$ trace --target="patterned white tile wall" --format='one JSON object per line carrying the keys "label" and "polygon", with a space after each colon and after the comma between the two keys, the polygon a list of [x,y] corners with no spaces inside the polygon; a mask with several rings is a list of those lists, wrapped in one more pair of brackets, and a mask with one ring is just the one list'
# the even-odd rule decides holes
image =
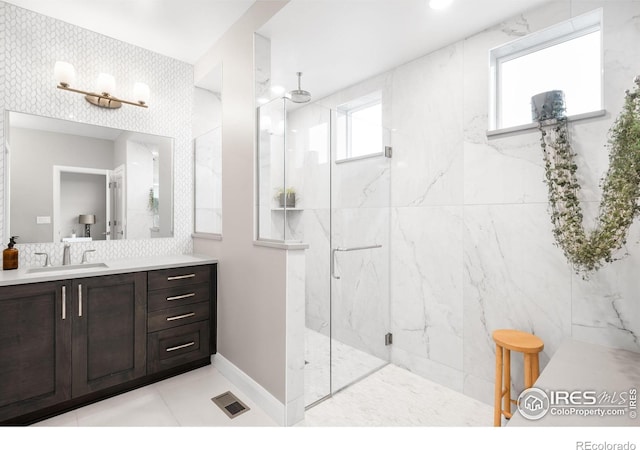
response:
{"label": "patterned white tile wall", "polygon": [[[3,111],[15,111],[171,137],[174,141],[174,238],[166,238],[84,243],[74,244],[72,248],[72,263],[87,248],[96,248],[95,260],[107,260],[133,257],[191,253],[193,172],[192,143],[193,67],[188,64],[13,5],[0,2],[0,82],[0,96]],[[102,109],[89,104],[79,95],[56,89],[53,74],[54,63],[59,60],[73,63],[77,73],[76,87],[92,91],[94,81],[100,71],[111,73],[117,80],[116,94],[124,99],[131,98],[135,81],[145,81],[152,88],[148,110],[127,105],[117,110]],[[62,260],[62,243],[19,244],[21,266],[37,265],[41,262],[33,257],[34,252],[49,252],[55,265]],[[4,211],[4,157],[0,161],[0,211]],[[1,152],[4,156],[4,113],[0,117]],[[4,236],[4,215],[0,213],[0,235]]]}

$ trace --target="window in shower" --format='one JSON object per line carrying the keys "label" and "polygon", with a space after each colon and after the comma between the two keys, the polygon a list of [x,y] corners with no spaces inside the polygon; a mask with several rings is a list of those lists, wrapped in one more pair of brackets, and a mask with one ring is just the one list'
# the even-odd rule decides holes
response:
{"label": "window in shower", "polygon": [[381,92],[377,92],[340,106],[337,110],[336,130],[337,134],[337,161],[342,161],[384,154],[383,132],[382,125],[382,105]]}
{"label": "window in shower", "polygon": [[602,57],[601,32],[602,10],[598,9],[490,50],[492,89],[492,109],[490,130],[494,130],[529,124],[532,122],[531,97],[537,94],[553,90],[563,90],[565,98],[566,113],[569,117],[600,112],[602,108]]}

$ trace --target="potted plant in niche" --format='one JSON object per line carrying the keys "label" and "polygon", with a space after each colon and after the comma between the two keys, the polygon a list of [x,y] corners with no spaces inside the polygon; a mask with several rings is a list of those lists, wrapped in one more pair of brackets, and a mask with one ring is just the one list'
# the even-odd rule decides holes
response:
{"label": "potted plant in niche", "polygon": [[278,202],[279,207],[284,208],[295,208],[296,202],[296,195],[295,188],[291,187],[285,188],[278,188],[276,193],[275,198]]}

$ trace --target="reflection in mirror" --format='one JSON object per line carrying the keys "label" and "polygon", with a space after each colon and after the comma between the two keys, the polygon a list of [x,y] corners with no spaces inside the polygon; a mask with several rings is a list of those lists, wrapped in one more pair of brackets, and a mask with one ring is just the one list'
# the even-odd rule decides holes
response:
{"label": "reflection in mirror", "polygon": [[218,66],[197,83],[194,93],[194,126],[193,130],[195,171],[194,176],[194,233],[203,234],[222,235],[222,174],[221,170],[222,154],[221,124],[222,104],[221,100],[222,67]]}
{"label": "reflection in mirror", "polygon": [[20,243],[66,242],[99,240],[140,239],[173,236],[173,139],[134,132],[8,111],[6,119],[7,159],[5,178],[8,191],[6,197],[6,234],[20,236]]}

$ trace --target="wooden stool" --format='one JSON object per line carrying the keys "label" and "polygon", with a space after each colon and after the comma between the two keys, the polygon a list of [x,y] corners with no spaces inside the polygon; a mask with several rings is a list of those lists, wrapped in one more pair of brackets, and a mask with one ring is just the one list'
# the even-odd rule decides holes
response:
{"label": "wooden stool", "polygon": [[517,330],[503,329],[492,332],[493,339],[496,343],[496,371],[494,417],[494,426],[500,427],[502,413],[507,419],[511,418],[511,403],[516,404],[516,401],[511,399],[510,360],[510,351],[522,352],[524,356],[524,385],[525,389],[532,387],[539,375],[539,353],[544,347],[543,341],[535,335]]}

